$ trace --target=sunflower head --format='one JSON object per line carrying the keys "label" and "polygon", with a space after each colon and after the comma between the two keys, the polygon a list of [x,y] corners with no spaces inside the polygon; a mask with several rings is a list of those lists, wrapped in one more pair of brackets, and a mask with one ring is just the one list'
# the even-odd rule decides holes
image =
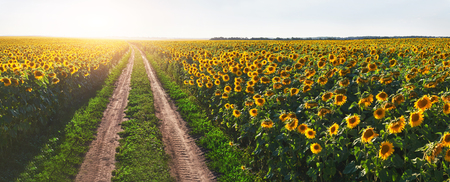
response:
{"label": "sunflower head", "polygon": [[294,119],[291,118],[287,120],[287,125],[286,123],[285,128],[289,130],[290,131],[291,131],[297,128],[298,122],[298,120],[294,118]]}
{"label": "sunflower head", "polygon": [[386,101],[388,97],[388,94],[385,92],[384,91],[380,92],[380,93],[376,95],[376,99],[380,101]]}
{"label": "sunflower head", "polygon": [[431,108],[432,104],[431,100],[430,99],[427,95],[424,95],[423,97],[417,100],[414,104],[415,108],[421,111],[425,111],[427,109]]}
{"label": "sunflower head", "polygon": [[273,127],[273,123],[272,120],[268,119],[264,120],[261,124],[261,127],[265,128],[269,128],[269,129]]}
{"label": "sunflower head", "polygon": [[395,150],[394,151],[394,147],[392,143],[388,141],[384,141],[386,142],[382,142],[380,148],[379,152],[379,156],[382,160],[386,160],[390,155],[392,155]]}
{"label": "sunflower head", "polygon": [[233,110],[233,116],[238,117],[240,117],[241,114],[239,110]]}
{"label": "sunflower head", "polygon": [[374,129],[372,128],[369,128],[365,129],[361,137],[361,141],[364,143],[371,143],[371,140],[379,135],[374,131]]}
{"label": "sunflower head", "polygon": [[415,127],[420,125],[423,121],[424,117],[423,119],[423,113],[420,111],[416,111],[418,112],[416,112],[410,114],[409,125],[410,123],[411,127]]}
{"label": "sunflower head", "polygon": [[383,108],[377,108],[379,109],[375,110],[373,114],[376,119],[380,119],[384,118],[386,113],[385,114],[385,109]]}
{"label": "sunflower head", "polygon": [[450,133],[445,133],[442,137],[441,142],[444,146],[449,147],[450,147]]}
{"label": "sunflower head", "polygon": [[321,152],[322,148],[318,143],[314,143],[310,145],[310,150],[311,148],[312,153],[317,154]]}
{"label": "sunflower head", "polygon": [[42,71],[36,70],[34,72],[34,77],[39,80],[40,79],[42,79],[45,75]]}
{"label": "sunflower head", "polygon": [[327,101],[333,97],[333,93],[332,92],[328,92],[322,95],[322,101]]}
{"label": "sunflower head", "polygon": [[450,114],[450,103],[448,102],[444,104],[443,109],[443,113],[447,115]]}
{"label": "sunflower head", "polygon": [[263,98],[259,98],[255,99],[255,102],[257,106],[263,106],[265,102],[265,99]]}
{"label": "sunflower head", "polygon": [[309,129],[307,125],[303,123],[304,124],[300,124],[297,128],[297,131],[302,134],[305,134],[306,130]]}
{"label": "sunflower head", "polygon": [[351,129],[352,129],[357,126],[360,122],[360,116],[358,115],[348,115],[345,119],[347,123],[347,127]]}
{"label": "sunflower head", "polygon": [[333,135],[337,135],[339,127],[339,125],[335,123],[328,129],[329,134],[332,136]]}
{"label": "sunflower head", "polygon": [[314,129],[308,128],[305,132],[306,137],[309,139],[314,139],[316,134],[316,131],[312,130]]}
{"label": "sunflower head", "polygon": [[249,112],[252,117],[256,117],[258,113],[258,111],[255,107],[253,110],[252,108]]}
{"label": "sunflower head", "polygon": [[335,100],[334,104],[339,105],[337,106],[342,106],[347,100],[347,96],[346,96],[342,94],[339,94],[335,96]]}

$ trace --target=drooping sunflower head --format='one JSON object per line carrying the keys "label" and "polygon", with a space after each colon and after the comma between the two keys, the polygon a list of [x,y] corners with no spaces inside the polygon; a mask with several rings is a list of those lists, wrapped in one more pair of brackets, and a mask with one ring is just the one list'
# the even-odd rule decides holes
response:
{"label": "drooping sunflower head", "polygon": [[285,128],[289,130],[290,131],[291,131],[297,128],[298,123],[298,119],[291,119],[291,118],[287,120],[287,125],[286,123]]}
{"label": "drooping sunflower head", "polygon": [[377,108],[379,109],[375,110],[373,114],[376,119],[380,119],[384,118],[386,113],[385,114],[385,109],[383,108]]}
{"label": "drooping sunflower head", "polygon": [[297,131],[302,134],[305,134],[306,130],[309,129],[307,125],[303,123],[304,124],[300,124],[297,128]]}
{"label": "drooping sunflower head", "polygon": [[312,130],[314,129],[308,128],[305,132],[306,137],[309,139],[314,139],[316,134],[316,131]]}
{"label": "drooping sunflower head", "polygon": [[310,151],[311,149],[312,153],[317,154],[321,152],[322,148],[320,145],[321,144],[315,143],[314,143],[310,145]]}
{"label": "drooping sunflower head", "polygon": [[410,114],[409,125],[410,123],[411,127],[415,127],[420,125],[423,121],[424,117],[423,119],[423,113],[420,111],[416,111],[418,112],[414,112]]}
{"label": "drooping sunflower head", "polygon": [[397,134],[402,132],[405,127],[405,121],[404,116],[402,116],[395,121],[389,124],[388,128],[389,132],[389,133],[393,134]]}
{"label": "drooping sunflower head", "polygon": [[401,94],[397,94],[396,96],[392,98],[392,102],[397,104],[398,105],[399,105],[404,102],[404,96]]}
{"label": "drooping sunflower head", "polygon": [[290,94],[290,96],[297,95],[299,91],[299,89],[295,88],[291,88],[289,92]]}
{"label": "drooping sunflower head", "polygon": [[52,78],[51,82],[52,80],[52,84],[56,84],[59,83],[60,80],[56,77]]}
{"label": "drooping sunflower head", "polygon": [[394,151],[394,147],[392,143],[388,141],[384,141],[386,142],[382,142],[380,148],[379,153],[379,157],[384,160],[385,160],[391,155],[392,155],[395,150]]}
{"label": "drooping sunflower head", "polygon": [[389,102],[388,102],[384,104],[383,108],[387,111],[391,110],[396,108],[395,105]]}
{"label": "drooping sunflower head", "polygon": [[35,69],[34,74],[35,79],[39,79],[38,80],[43,78],[45,75],[42,71],[36,70]]}
{"label": "drooping sunflower head", "polygon": [[301,92],[305,93],[311,90],[311,86],[309,85],[304,85],[303,87],[303,91]]}
{"label": "drooping sunflower head", "polygon": [[384,91],[380,92],[380,93],[376,95],[376,99],[380,101],[386,101],[388,97],[388,94],[385,92]]}
{"label": "drooping sunflower head", "polygon": [[265,128],[269,128],[269,129],[273,127],[273,121],[269,119],[264,120],[261,124],[261,127]]}
{"label": "drooping sunflower head", "polygon": [[333,93],[332,92],[328,92],[322,95],[322,101],[327,101],[333,97]]}
{"label": "drooping sunflower head", "polygon": [[322,117],[327,114],[332,112],[331,111],[331,110],[327,108],[320,108],[318,112],[318,116]]}
{"label": "drooping sunflower head", "polygon": [[308,109],[310,109],[318,106],[318,103],[316,102],[306,102],[305,104],[305,108]]}
{"label": "drooping sunflower head", "polygon": [[270,97],[274,95],[275,93],[271,90],[267,90],[265,94],[265,96]]}
{"label": "drooping sunflower head", "polygon": [[348,79],[344,79],[344,80],[339,81],[339,85],[342,87],[347,87],[349,84],[350,83]]}
{"label": "drooping sunflower head", "polygon": [[361,141],[364,143],[371,143],[371,140],[379,135],[374,131],[374,129],[372,128],[369,128],[365,129],[361,137]]}
{"label": "drooping sunflower head", "polygon": [[279,117],[279,119],[283,122],[285,122],[289,117],[290,116],[286,113],[282,113]]}
{"label": "drooping sunflower head", "polygon": [[328,129],[329,134],[332,136],[333,135],[337,135],[339,127],[339,125],[335,123]]}

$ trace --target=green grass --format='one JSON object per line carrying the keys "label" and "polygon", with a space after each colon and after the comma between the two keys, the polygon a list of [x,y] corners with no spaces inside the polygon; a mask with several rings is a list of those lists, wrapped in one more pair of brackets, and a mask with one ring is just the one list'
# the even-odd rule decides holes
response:
{"label": "green grass", "polygon": [[131,119],[122,123],[123,132],[118,133],[122,139],[119,140],[120,146],[115,150],[119,153],[116,154],[116,169],[113,173],[112,181],[176,181],[170,175],[170,170],[168,165],[169,157],[165,152],[161,134],[158,127],[159,121],[155,114],[153,96],[143,61],[139,51],[135,51],[135,61],[131,78],[131,88],[128,99],[129,101],[126,110],[126,117]]}
{"label": "green grass", "polygon": [[103,113],[115,88],[114,84],[120,76],[122,71],[127,65],[130,55],[128,52],[111,71],[100,91],[98,91],[94,98],[90,99],[88,103],[80,108],[74,107],[75,109],[62,114],[60,119],[65,120],[70,120],[69,122],[65,121],[61,121],[61,123],[68,123],[64,126],[64,130],[60,130],[49,137],[43,136],[38,139],[32,140],[33,145],[37,145],[45,141],[40,147],[33,147],[41,150],[28,162],[23,170],[18,177],[10,177],[4,180],[9,181],[72,181],[77,173],[87,151],[90,142],[95,138],[94,134],[103,116]]}
{"label": "green grass", "polygon": [[205,111],[206,109],[198,105],[195,97],[190,94],[188,90],[185,90],[172,79],[169,75],[171,75],[170,71],[164,70],[159,66],[165,63],[159,62],[155,55],[146,54],[147,58],[157,73],[158,77],[166,91],[168,92],[171,98],[175,100],[177,106],[180,113],[191,129],[191,135],[199,136],[198,145],[207,149],[206,158],[210,160],[207,165],[211,169],[219,174],[218,181],[255,181],[255,174],[247,170],[242,170],[240,166],[247,166],[249,160],[249,156],[244,156],[244,152],[235,146],[229,146],[230,139],[221,131],[219,127],[212,124],[213,122],[206,116]]}

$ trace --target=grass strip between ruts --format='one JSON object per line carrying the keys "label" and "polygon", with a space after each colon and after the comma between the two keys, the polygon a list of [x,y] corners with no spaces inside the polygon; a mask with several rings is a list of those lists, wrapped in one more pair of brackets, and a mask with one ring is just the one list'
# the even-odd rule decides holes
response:
{"label": "grass strip between ruts", "polygon": [[242,151],[234,146],[229,145],[229,140],[223,132],[217,127],[215,127],[205,114],[203,109],[195,103],[195,96],[191,96],[187,93],[178,85],[174,82],[171,79],[159,66],[153,55],[147,54],[147,59],[157,73],[158,78],[167,92],[168,92],[171,98],[174,99],[180,113],[190,127],[192,135],[198,135],[202,136],[197,142],[198,145],[209,150],[206,154],[206,158],[210,160],[207,165],[211,169],[219,173],[220,175],[218,179],[220,181],[255,181],[254,175],[243,167],[249,161],[244,158]]}
{"label": "grass strip between ruts", "polygon": [[147,76],[143,60],[139,51],[135,51],[135,61],[131,78],[131,88],[128,99],[129,101],[125,112],[126,117],[130,119],[121,123],[123,131],[119,133],[120,137],[120,146],[115,150],[119,153],[116,154],[116,169],[113,173],[112,181],[176,181],[170,175],[170,169],[168,165],[169,157],[164,150],[164,146],[162,142],[162,136],[158,127],[159,121],[155,115],[155,111],[150,82]]}
{"label": "grass strip between ruts", "polygon": [[[126,66],[131,55],[130,50],[112,70],[105,82],[101,90],[97,92],[96,96],[88,101],[90,102],[85,106],[77,110],[71,120],[66,126],[64,130],[64,135],[59,138],[54,138],[50,139],[46,146],[42,149],[42,153],[38,155],[29,163],[24,172],[21,173],[17,180],[18,181],[73,181],[84,158],[85,153],[88,151],[90,142],[95,138],[96,129],[101,121],[104,111],[115,88],[115,83],[121,75],[122,71]],[[58,142],[55,140],[61,140]]]}

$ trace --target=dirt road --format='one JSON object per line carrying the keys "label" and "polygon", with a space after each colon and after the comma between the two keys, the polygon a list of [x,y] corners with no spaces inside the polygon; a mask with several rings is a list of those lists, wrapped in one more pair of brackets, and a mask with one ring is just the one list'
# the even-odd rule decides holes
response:
{"label": "dirt road", "polygon": [[172,158],[170,166],[172,175],[176,177],[177,181],[216,181],[215,177],[206,165],[203,153],[195,143],[194,139],[189,136],[185,121],[181,117],[172,101],[165,92],[156,76],[156,75],[142,51],[141,52],[143,58],[148,76],[151,83],[151,86],[154,97],[154,103],[157,117],[161,120],[160,130],[163,136],[163,142],[165,145],[165,150]]}
{"label": "dirt road", "polygon": [[76,177],[76,181],[85,182],[111,181],[112,172],[115,167],[115,157],[116,149],[119,145],[119,139],[118,132],[122,131],[120,124],[124,119],[125,114],[124,110],[127,105],[130,86],[131,75],[134,62],[134,49],[132,49],[132,53],[126,68],[122,72],[116,84],[117,87],[115,89],[106,110],[104,111],[102,120],[97,132],[97,138],[90,143],[89,149],[83,162],[80,170]]}

